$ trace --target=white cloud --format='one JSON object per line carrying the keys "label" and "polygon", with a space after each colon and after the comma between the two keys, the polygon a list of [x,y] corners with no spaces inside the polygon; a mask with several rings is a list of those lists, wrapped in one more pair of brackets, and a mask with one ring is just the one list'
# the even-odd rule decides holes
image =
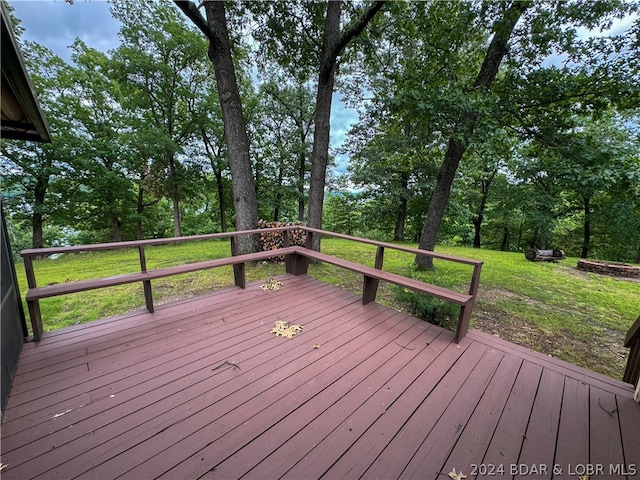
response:
{"label": "white cloud", "polygon": [[15,16],[22,21],[21,25],[25,30],[23,35],[24,39],[36,42],[50,49],[66,61],[70,61],[71,53],[68,47],[74,42],[76,38],[81,38],[88,46],[105,52],[118,46],[119,42],[118,33],[120,26],[119,22],[110,15],[109,4],[105,1],[77,1],[72,5],[62,0],[52,1],[11,0],[10,4],[15,10]]}

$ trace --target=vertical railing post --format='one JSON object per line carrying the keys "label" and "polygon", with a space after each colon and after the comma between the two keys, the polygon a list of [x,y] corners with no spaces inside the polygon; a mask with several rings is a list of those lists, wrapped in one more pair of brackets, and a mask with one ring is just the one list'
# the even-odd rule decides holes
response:
{"label": "vertical railing post", "polygon": [[[154,313],[154,308],[152,292],[151,281],[149,280],[143,280],[143,286],[146,308],[150,313]],[[138,248],[140,263],[141,272],[145,272],[147,271],[145,251],[143,245],[139,245]]]}
{"label": "vertical railing post", "polygon": [[313,232],[307,230],[306,233],[305,244],[305,248],[309,249],[313,249]]}
{"label": "vertical railing post", "polygon": [[[375,278],[369,277],[365,275],[363,283],[363,292],[362,303],[365,304],[375,301],[377,295],[377,291],[379,284],[379,279]],[[378,246],[377,248],[375,260],[375,269],[382,270],[384,258],[384,246]]]}
{"label": "vertical railing post", "polygon": [[[241,288],[245,289],[245,266],[244,262],[236,264],[233,264],[234,277],[235,285]],[[236,236],[231,236],[231,256],[238,256],[238,245]]]}
{"label": "vertical railing post", "polygon": [[[37,342],[41,341],[43,334],[43,327],[39,303],[38,299],[26,301],[27,302],[34,339]],[[29,289],[36,288],[37,285],[31,256],[23,256],[26,276]]]}
{"label": "vertical railing post", "polygon": [[481,270],[483,263],[481,262],[474,265],[474,269],[469,290],[469,294],[472,297],[467,304],[461,306],[454,342],[459,343],[467,333],[470,322],[471,315],[473,310],[480,280]]}
{"label": "vertical railing post", "polygon": [[375,262],[375,268],[381,270],[382,270],[384,258],[384,246],[378,246],[377,248]]}

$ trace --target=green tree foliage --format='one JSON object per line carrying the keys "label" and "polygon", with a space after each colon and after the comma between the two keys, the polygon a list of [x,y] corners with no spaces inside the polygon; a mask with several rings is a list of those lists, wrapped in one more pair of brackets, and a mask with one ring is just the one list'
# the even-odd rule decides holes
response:
{"label": "green tree foliage", "polygon": [[[259,143],[257,155],[263,156],[263,181],[257,186],[261,207],[261,217],[275,221],[286,220],[304,220],[306,200],[308,196],[306,186],[308,180],[309,164],[311,156],[314,116],[314,106],[313,97],[307,86],[302,83],[287,85],[285,78],[271,76],[273,78],[261,84],[258,94],[261,100],[259,121],[260,133],[257,137]],[[294,209],[297,202],[297,213]]]}
{"label": "green tree foliage", "polygon": [[192,174],[188,158],[182,155],[185,147],[199,131],[199,125],[211,107],[210,96],[212,69],[206,58],[207,42],[199,33],[189,28],[181,15],[169,1],[146,2],[142,4],[131,0],[117,0],[112,3],[112,14],[123,24],[119,34],[122,43],[113,53],[121,83],[126,90],[126,108],[136,112],[141,128],[147,129],[154,128],[156,150],[150,157],[153,163],[151,173],[172,202],[173,210],[174,236],[181,236],[181,222],[180,201],[190,195],[189,184]]}
{"label": "green tree foliage", "polygon": [[[520,141],[526,145],[546,141],[546,145],[563,144],[562,135],[578,127],[574,118],[596,117],[608,108],[624,109],[637,103],[638,84],[637,21],[629,31],[619,35],[584,36],[578,29],[608,29],[613,21],[637,10],[637,4],[626,2],[575,2],[524,3],[512,2],[480,4],[459,2],[454,6],[437,2],[426,2],[416,6],[393,5],[386,17],[379,17],[371,30],[384,33],[370,38],[373,46],[362,60],[364,88],[352,90],[353,95],[373,93],[368,111],[378,113],[379,125],[397,118],[418,122],[426,149],[443,151],[442,167],[437,175],[420,246],[433,249],[441,217],[459,224],[462,200],[469,202],[468,214],[477,226],[476,245],[480,243],[480,225],[493,206],[489,189],[491,182],[502,175],[508,186],[522,182],[506,167],[491,162],[504,156],[485,144],[493,132],[502,131],[510,134],[512,147]],[[558,182],[559,173],[549,169],[543,174],[524,175],[530,182],[544,187],[536,198],[523,197],[522,209],[531,220],[527,222],[542,245],[554,229],[558,215],[566,215],[571,205],[567,185]],[[495,44],[501,35],[508,50],[500,71],[497,58],[507,52],[491,52],[491,41]],[[518,169],[541,171],[534,166],[540,155],[532,155]],[[384,132],[384,128],[375,128],[368,140],[371,146],[382,143],[374,135]],[[397,131],[382,141],[390,146],[398,139]],[[441,238],[457,229],[446,224],[440,233]],[[559,56],[561,68],[549,62],[549,55]],[[447,206],[452,184],[455,205]],[[462,192],[454,181],[477,193]],[[514,26],[512,14],[522,17]],[[402,152],[396,152],[387,156],[398,159]],[[493,62],[493,74],[484,67]],[[504,237],[508,237],[509,227],[505,224]]]}
{"label": "green tree foliage", "polygon": [[[372,2],[204,2],[199,8],[192,2],[114,0],[113,13],[122,22],[121,47],[102,53],[76,40],[71,66],[40,45],[24,43],[25,58],[55,140],[49,145],[2,141],[3,203],[10,217],[13,238],[38,246],[71,238],[86,242],[225,231],[228,227],[252,228],[258,216],[272,220],[306,219],[317,227],[321,211],[325,228],[386,239],[411,240],[432,249],[435,240],[511,250],[535,247],[561,248],[571,254],[625,261],[640,260],[640,178],[638,132],[640,26],[636,17],[625,32],[609,32],[614,20],[638,11],[638,2],[594,1],[544,2],[390,2],[383,8]],[[339,88],[361,116],[340,153],[350,156],[349,176],[330,180],[329,117],[334,88]],[[188,25],[180,10],[187,11],[195,26]]]}
{"label": "green tree foliage", "polygon": [[1,140],[2,158],[0,168],[3,180],[3,204],[8,210],[9,217],[15,217],[20,224],[30,224],[31,248],[40,248],[45,246],[44,232],[46,228],[46,222],[53,221],[64,222],[63,194],[68,187],[63,187],[64,180],[69,180],[69,164],[73,163],[75,139],[72,127],[72,119],[63,101],[70,92],[72,85],[70,81],[70,68],[64,61],[50,50],[32,42],[23,42],[21,46],[26,65],[29,71],[41,105],[49,121],[53,143],[47,144],[31,142]]}

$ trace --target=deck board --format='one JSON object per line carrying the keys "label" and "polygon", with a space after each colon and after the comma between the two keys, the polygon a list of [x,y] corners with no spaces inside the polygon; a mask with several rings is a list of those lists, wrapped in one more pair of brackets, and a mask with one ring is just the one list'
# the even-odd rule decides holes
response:
{"label": "deck board", "polygon": [[583,420],[589,417],[589,386],[572,378],[565,378],[562,406],[558,435],[555,464],[562,466],[577,465],[589,465],[589,423]]}
{"label": "deck board", "polygon": [[[280,290],[264,291],[258,282],[160,306],[154,314],[138,311],[46,334],[41,343],[25,345],[2,424],[3,478],[86,479],[137,478],[443,478],[453,469],[471,476],[473,464],[499,464],[508,470],[512,464],[540,465],[601,464],[622,466],[607,478],[628,478],[640,462],[640,406],[632,401],[632,386],[472,331],[458,344],[453,343],[453,333],[375,303],[364,305],[355,295],[306,276],[282,275]],[[304,325],[303,331],[290,340],[269,333],[276,318]]]}

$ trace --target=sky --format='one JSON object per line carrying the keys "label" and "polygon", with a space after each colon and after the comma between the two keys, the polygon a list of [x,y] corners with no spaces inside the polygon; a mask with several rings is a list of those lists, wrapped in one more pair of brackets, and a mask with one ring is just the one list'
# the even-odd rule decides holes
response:
{"label": "sky", "polygon": [[[76,38],[80,38],[90,47],[106,52],[117,47],[119,43],[118,32],[121,24],[111,16],[108,3],[103,0],[93,0],[89,1],[75,0],[72,5],[63,0],[9,0],[8,2],[15,10],[15,16],[22,21],[21,25],[26,30],[23,34],[24,39],[36,42],[50,49],[71,64],[71,52],[69,48]],[[331,131],[331,146],[336,149],[342,144],[351,125],[357,122],[357,112],[347,108],[341,100],[340,94],[336,92],[332,106]],[[345,156],[339,156],[335,171],[344,174],[348,160]]]}

